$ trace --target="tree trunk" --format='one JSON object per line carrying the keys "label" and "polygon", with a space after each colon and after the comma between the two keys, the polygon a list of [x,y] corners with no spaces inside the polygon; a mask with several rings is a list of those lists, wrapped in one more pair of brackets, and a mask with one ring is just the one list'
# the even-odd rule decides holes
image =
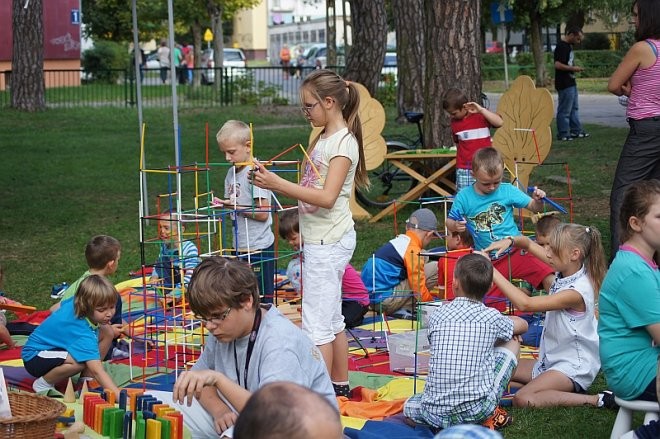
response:
{"label": "tree trunk", "polygon": [[545,87],[549,82],[548,74],[546,68],[545,61],[545,57],[542,45],[542,26],[540,13],[537,8],[533,8],[530,12],[530,40],[536,73],[536,87]]}
{"label": "tree trunk", "polygon": [[387,38],[387,28],[385,4],[385,0],[351,0],[350,5],[353,34],[353,43],[346,62],[345,78],[360,83],[366,87],[372,96],[375,95],[384,61]]}
{"label": "tree trunk", "polygon": [[424,47],[424,23],[423,10],[424,0],[392,0],[392,10],[397,12],[393,13],[396,33],[397,45],[397,103],[398,119],[402,119],[405,111],[422,111],[424,103],[424,78],[426,53]]}
{"label": "tree trunk", "polygon": [[462,89],[471,101],[480,102],[481,85],[480,44],[479,38],[481,5],[479,0],[424,0],[425,22],[425,48],[426,52],[425,81],[425,96],[430,97],[424,101],[424,135],[427,149],[453,145],[449,119],[442,107],[442,97],[448,89],[454,87]]}
{"label": "tree trunk", "polygon": [[11,101],[12,107],[19,110],[33,112],[45,109],[45,94],[43,49],[44,45],[43,12],[42,0],[31,0],[27,2],[23,0],[13,0],[13,20],[12,70],[10,79]]}

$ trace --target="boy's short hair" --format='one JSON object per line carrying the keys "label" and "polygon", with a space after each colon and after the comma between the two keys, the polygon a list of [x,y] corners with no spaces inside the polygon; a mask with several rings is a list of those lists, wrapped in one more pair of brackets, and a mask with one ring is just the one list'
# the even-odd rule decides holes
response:
{"label": "boy's short hair", "polygon": [[253,300],[253,309],[259,305],[259,294],[257,278],[248,263],[239,259],[231,259],[215,256],[203,260],[194,270],[189,285],[187,293],[192,311],[199,316],[205,317],[222,306],[228,306],[232,308],[237,308],[251,296]]}
{"label": "boy's short hair", "polygon": [[474,240],[472,235],[466,228],[466,230],[459,232],[457,231],[451,232],[452,237],[460,237],[462,243],[467,246],[470,247],[474,247]]}
{"label": "boy's short hair", "polygon": [[536,223],[535,231],[536,235],[549,236],[551,232],[555,229],[557,225],[561,223],[561,219],[555,214],[548,214],[540,217]]}
{"label": "boy's short hair", "polygon": [[463,91],[457,88],[450,88],[444,94],[442,103],[444,110],[449,111],[458,109],[462,108],[464,104],[468,103],[468,99]]}
{"label": "boy's short hair", "polygon": [[504,161],[501,154],[497,149],[490,147],[486,147],[478,150],[474,155],[472,159],[472,172],[476,173],[477,171],[482,170],[486,172],[490,176],[495,175],[504,170]]}
{"label": "boy's short hair", "polygon": [[244,122],[237,120],[227,120],[222,126],[216,134],[216,140],[219,145],[231,139],[235,139],[242,143],[248,142],[250,139],[250,127]]}
{"label": "boy's short hair", "polygon": [[285,240],[293,233],[299,233],[299,215],[297,209],[290,209],[284,211],[280,216],[279,220],[278,231],[281,238]]}
{"label": "boy's short hair", "polygon": [[479,254],[468,254],[459,258],[456,264],[454,272],[454,277],[460,284],[462,292],[467,296],[481,301],[486,294],[491,288],[493,280],[493,267],[491,261],[485,257]]}
{"label": "boy's short hair", "polygon": [[115,260],[119,257],[119,253],[121,249],[121,244],[116,238],[106,235],[96,235],[87,244],[85,250],[85,255],[88,266],[90,269],[99,270],[103,269],[110,262]]}
{"label": "boy's short hair", "polygon": [[74,309],[75,315],[79,318],[92,316],[96,308],[103,307],[115,307],[118,299],[118,293],[114,286],[106,277],[99,275],[91,275],[82,280],[74,296]]}

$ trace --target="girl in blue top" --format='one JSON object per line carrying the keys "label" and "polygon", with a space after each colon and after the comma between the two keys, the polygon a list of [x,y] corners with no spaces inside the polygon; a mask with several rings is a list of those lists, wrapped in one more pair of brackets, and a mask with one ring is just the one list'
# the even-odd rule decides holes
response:
{"label": "girl in blue top", "polygon": [[620,214],[620,237],[622,242],[605,278],[600,295],[600,317],[598,329],[602,367],[609,386],[620,399],[637,400],[657,401],[658,396],[656,388],[657,364],[660,352],[660,273],[658,266],[660,247],[660,180],[647,180],[634,183],[626,190]]}
{"label": "girl in blue top", "polygon": [[22,350],[22,357],[26,370],[32,375],[39,378],[33,383],[34,392],[50,391],[59,382],[82,372],[82,375],[94,377],[103,388],[112,390],[118,395],[120,391],[103,368],[101,360],[105,355],[111,344],[113,338],[104,335],[113,333],[103,330],[99,339],[99,325],[108,325],[114,314],[118,297],[118,293],[110,281],[99,275],[91,275],[82,281],[74,297],[63,301],[59,309],[52,314],[31,334]]}

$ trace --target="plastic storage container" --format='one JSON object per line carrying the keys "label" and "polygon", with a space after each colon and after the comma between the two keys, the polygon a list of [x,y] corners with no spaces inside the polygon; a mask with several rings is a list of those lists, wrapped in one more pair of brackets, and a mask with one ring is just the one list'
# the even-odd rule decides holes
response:
{"label": "plastic storage container", "polygon": [[[428,338],[427,330],[422,329],[418,331],[409,331],[388,336],[388,344],[390,360],[390,371],[411,375],[416,374],[427,374],[430,356],[430,345]],[[417,353],[417,367],[415,370],[415,353]]]}

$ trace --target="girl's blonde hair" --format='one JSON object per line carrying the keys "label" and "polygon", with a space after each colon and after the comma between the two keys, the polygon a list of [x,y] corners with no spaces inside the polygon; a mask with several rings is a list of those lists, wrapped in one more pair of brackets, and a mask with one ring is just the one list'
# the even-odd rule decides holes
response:
{"label": "girl's blonde hair", "polygon": [[76,317],[81,318],[85,317],[89,318],[92,317],[96,308],[105,307],[115,307],[119,296],[117,291],[112,283],[106,277],[99,275],[90,275],[80,283],[74,297],[74,310]]}
{"label": "girl's blonde hair", "polygon": [[[355,182],[358,187],[369,187],[369,181],[366,169],[363,142],[362,127],[358,112],[360,101],[358,88],[352,83],[344,80],[337,74],[329,70],[320,69],[314,71],[307,76],[300,87],[300,98],[302,103],[304,90],[310,92],[320,103],[329,97],[334,99],[341,109],[343,118],[347,123],[349,132],[353,134],[357,139],[359,154],[359,159],[355,176]],[[309,148],[310,152],[316,144],[321,134],[319,133],[312,141]]]}
{"label": "girl's blonde hair", "polygon": [[549,240],[549,245],[552,251],[561,258],[565,253],[573,248],[577,248],[580,252],[582,262],[585,266],[585,270],[594,290],[594,299],[597,300],[606,270],[606,266],[600,233],[597,229],[592,227],[569,223],[559,223],[555,228]]}

